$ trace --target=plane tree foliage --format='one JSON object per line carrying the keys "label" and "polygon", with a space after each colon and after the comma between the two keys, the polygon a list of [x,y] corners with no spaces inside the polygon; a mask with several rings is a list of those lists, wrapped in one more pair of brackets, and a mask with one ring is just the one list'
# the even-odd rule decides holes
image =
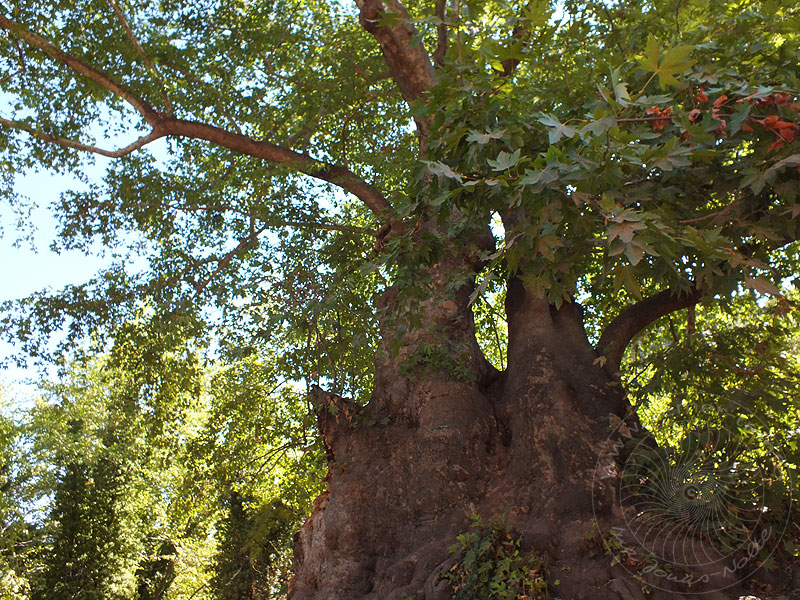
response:
{"label": "plane tree foliage", "polygon": [[[57,210],[62,223],[55,249],[87,248],[98,239],[120,258],[94,281],[27,298],[5,322],[34,355],[46,352],[49,333],[68,328],[67,340],[124,319],[144,295],[173,319],[211,304],[221,309],[213,318],[241,325],[243,307],[256,322],[247,332],[273,337],[272,327],[285,328],[293,354],[292,374],[330,371],[338,391],[354,390],[340,378],[369,373],[368,361],[343,356],[374,344],[372,297],[387,281],[423,285],[410,266],[396,267],[416,224],[431,216],[450,223],[451,233],[485,222],[490,213],[525,212],[524,224],[506,215],[505,243],[490,257],[485,279],[514,272],[557,304],[582,291],[592,312],[604,315],[664,286],[676,291],[731,291],[739,281],[767,293],[794,265],[769,261],[771,251],[795,238],[796,115],[795,13],[782,3],[690,3],[676,12],[630,4],[566,3],[555,12],[544,1],[519,8],[507,3],[467,2],[445,24],[424,2],[406,7],[419,30],[412,45],[431,43],[443,26],[452,36],[426,100],[401,97],[372,38],[357,21],[354,7],[341,3],[193,4],[19,3],[4,15],[4,168],[8,178],[24,169],[49,168],[85,179],[84,168],[116,143],[125,146],[102,179],[63,193]],[[380,225],[398,224],[386,250],[378,256],[371,246]],[[421,237],[413,251],[429,262],[437,253],[435,236]],[[125,250],[147,261],[149,269],[126,268]],[[17,207],[25,203],[6,185],[3,193]],[[425,161],[415,160],[420,138],[425,141]],[[412,122],[425,125],[423,139],[415,134]],[[146,143],[165,139],[155,152]]]}
{"label": "plane tree foliage", "polygon": [[[527,378],[540,359],[558,365],[542,381],[566,380],[591,427],[574,422],[591,456],[603,436],[601,416],[637,406],[664,450],[697,441],[692,433],[713,424],[735,434],[758,457],[763,431],[787,459],[773,493],[775,514],[787,509],[797,460],[794,336],[800,125],[797,6],[781,0],[726,2],[505,2],[492,0],[381,2],[114,0],[23,0],[0,6],[0,171],[9,183],[17,173],[46,169],[74,175],[78,181],[53,207],[59,219],[55,250],[105,248],[110,265],[91,280],[5,304],[3,329],[26,354],[48,361],[109,360],[94,377],[113,379],[81,390],[92,402],[95,451],[140,456],[162,484],[192,491],[198,505],[188,507],[187,494],[153,493],[152,526],[169,532],[149,546],[155,561],[200,538],[225,510],[224,548],[209,562],[237,574],[237,564],[266,565],[276,590],[285,584],[289,525],[311,510],[323,449],[330,464],[328,489],[299,539],[297,593],[322,598],[361,594],[364,580],[387,587],[396,575],[369,571],[394,539],[397,564],[424,551],[432,565],[442,565],[442,532],[417,533],[427,549],[406,547],[414,538],[354,487],[359,474],[383,490],[398,480],[407,492],[406,516],[431,502],[435,462],[477,474],[488,462],[461,450],[486,417],[501,434],[481,447],[516,448],[514,456],[558,454],[569,442],[531,433],[543,419],[526,424],[536,392]],[[348,541],[344,526],[328,554],[315,535],[339,519],[374,516],[368,551]],[[414,433],[434,399],[473,424],[434,426],[453,445],[433,452],[426,432]],[[442,496],[465,508],[481,497],[486,510],[500,510],[487,490],[515,489],[511,470],[470,500],[442,484]],[[73,462],[76,473],[50,473],[51,491],[93,468],[87,456]],[[561,578],[565,590],[591,589],[592,568]],[[4,184],[0,192],[24,223],[28,202]],[[45,431],[51,451],[69,439],[61,418]],[[518,527],[561,518],[543,508],[539,516],[512,513]],[[552,487],[551,495],[591,495],[586,478],[573,491]],[[428,584],[416,571],[397,595]],[[547,406],[558,406],[559,393],[542,383]],[[742,408],[752,416],[751,428],[732,418]],[[101,179],[85,175],[97,160],[105,170]],[[179,474],[168,466],[177,455],[188,464]],[[563,530],[577,539],[578,513]],[[360,456],[337,462],[337,446]],[[337,499],[361,498],[345,510]],[[442,522],[434,506],[426,522]]]}

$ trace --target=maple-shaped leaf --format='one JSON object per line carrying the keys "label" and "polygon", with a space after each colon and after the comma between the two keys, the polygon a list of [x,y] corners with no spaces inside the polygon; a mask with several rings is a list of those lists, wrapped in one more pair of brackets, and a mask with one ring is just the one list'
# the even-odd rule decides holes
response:
{"label": "maple-shaped leaf", "polygon": [[639,61],[642,68],[649,72],[653,72],[653,76],[658,75],[661,89],[668,85],[680,86],[675,76],[689,68],[694,64],[694,60],[689,60],[689,56],[694,49],[694,46],[686,45],[679,45],[667,50],[663,58],[659,63],[660,49],[654,36],[650,33],[645,49],[644,55]]}
{"label": "maple-shaped leaf", "polygon": [[488,159],[487,163],[491,166],[493,171],[505,171],[516,165],[519,160],[521,152],[518,148],[514,153],[500,152],[496,160]]}
{"label": "maple-shaped leaf", "polygon": [[492,132],[482,133],[471,129],[467,138],[467,142],[472,143],[476,143],[483,145],[494,139],[501,139],[505,133],[504,129],[500,129]]}
{"label": "maple-shaped leaf", "polygon": [[618,236],[625,244],[630,243],[634,236],[636,231],[646,229],[646,225],[640,222],[630,221],[624,221],[626,222],[611,224],[607,230],[608,241],[611,242]]}
{"label": "maple-shaped leaf", "polygon": [[552,144],[556,143],[562,137],[572,138],[577,132],[575,128],[563,124],[553,115],[540,112],[538,120],[541,124],[545,125],[548,129],[549,142]]}
{"label": "maple-shaped leaf", "polygon": [[524,176],[519,180],[519,184],[524,185],[544,185],[558,179],[559,175],[558,169],[552,165],[548,165],[544,170],[534,170],[526,169]]}
{"label": "maple-shaped leaf", "polygon": [[613,284],[614,294],[618,293],[623,288],[636,299],[641,299],[642,297],[640,286],[634,275],[631,267],[627,265],[615,270]]}
{"label": "maple-shaped leaf", "polygon": [[762,294],[767,294],[775,296],[780,296],[781,294],[779,288],[773,283],[764,277],[758,275],[754,277],[745,276],[745,286]]}
{"label": "maple-shaped leaf", "polygon": [[462,181],[462,175],[456,172],[449,166],[441,162],[423,161],[430,173],[434,175],[441,176],[457,180],[460,184]]}

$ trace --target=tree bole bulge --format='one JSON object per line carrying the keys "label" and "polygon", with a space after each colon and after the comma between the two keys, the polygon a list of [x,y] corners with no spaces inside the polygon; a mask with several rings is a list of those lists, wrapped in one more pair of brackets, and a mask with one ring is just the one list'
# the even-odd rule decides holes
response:
{"label": "tree bole bulge", "polygon": [[[402,360],[379,359],[372,399],[363,409],[370,425],[353,424],[321,407],[322,433],[332,450],[326,490],[295,540],[296,573],[290,588],[290,598],[322,600],[347,597],[360,599],[451,598],[453,592],[444,576],[457,560],[448,548],[467,527],[471,515],[502,517],[523,537],[526,551],[535,552],[547,565],[552,593],[563,598],[646,598],[640,588],[622,583],[630,576],[611,562],[605,546],[593,538],[599,527],[606,530],[623,523],[612,480],[597,480],[598,461],[609,436],[609,423],[627,418],[631,428],[639,427],[616,383],[594,360],[597,356],[583,333],[576,305],[564,305],[558,310],[528,293],[519,281],[511,284],[507,302],[509,325],[508,368],[486,384],[475,371],[469,380],[456,380],[445,370],[401,376]],[[434,331],[454,326],[431,314]],[[680,588],[649,597],[680,598]],[[712,589],[710,597],[725,597]]]}

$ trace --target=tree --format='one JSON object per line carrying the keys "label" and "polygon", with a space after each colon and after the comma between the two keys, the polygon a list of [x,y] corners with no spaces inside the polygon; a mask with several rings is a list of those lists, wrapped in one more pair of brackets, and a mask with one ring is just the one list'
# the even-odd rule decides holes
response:
{"label": "tree", "polygon": [[23,600],[27,597],[30,587],[28,578],[24,568],[32,536],[30,526],[26,523],[21,506],[26,501],[27,474],[24,453],[20,445],[20,427],[13,414],[5,390],[0,389],[0,600]]}
{"label": "tree", "polygon": [[[204,408],[199,399],[199,368],[180,327],[161,328],[152,320],[145,323],[133,319],[115,330],[114,341],[102,355],[83,357],[64,367],[57,383],[41,383],[42,396],[27,413],[23,430],[35,476],[24,517],[37,525],[38,564],[28,560],[33,598],[106,598],[152,600],[162,598],[176,577],[187,578],[186,560],[171,541],[179,538],[188,545],[195,541],[184,528],[186,515],[175,509],[174,489],[182,482],[187,439],[191,434],[192,422]],[[208,532],[201,537],[208,542]]]}
{"label": "tree", "polygon": [[[63,471],[58,477],[51,517],[53,524],[51,556],[47,561],[43,576],[32,597],[43,600],[67,597],[85,600],[98,600],[102,598],[122,598],[116,579],[125,551],[125,537],[122,532],[122,500],[125,470],[114,457],[107,454],[99,457],[94,465],[69,457],[62,457],[64,464]],[[67,426],[74,442],[85,433],[82,421],[74,420]]]}
{"label": "tree", "polygon": [[[447,598],[451,591],[445,573],[461,564],[447,550],[475,513],[488,517],[507,512],[506,523],[547,566],[554,595],[569,598],[643,598],[702,591],[719,598],[758,568],[744,546],[727,555],[694,534],[675,539],[665,515],[654,539],[641,540],[617,494],[623,468],[638,448],[655,448],[624,395],[619,376],[627,346],[658,319],[745,288],[776,296],[797,268],[798,11],[788,2],[497,2],[491,0],[312,2],[71,2],[22,0],[0,15],[4,91],[12,99],[2,119],[5,174],[40,166],[79,173],[91,154],[113,158],[102,184],[62,194],[59,247],[84,247],[93,239],[148,259],[150,269],[136,274],[121,261],[90,283],[28,298],[8,313],[5,328],[41,356],[51,333],[66,328],[65,348],[90,331],[96,336],[146,304],[162,320],[202,319],[218,329],[224,351],[241,355],[271,344],[288,379],[307,382],[330,464],[326,487],[295,543],[296,571],[290,598]],[[507,345],[495,324],[499,301],[505,310]],[[165,137],[167,148],[150,155],[145,147]],[[643,431],[638,447],[619,442]],[[104,144],[131,135],[116,151]],[[482,351],[492,339],[502,351]]]}

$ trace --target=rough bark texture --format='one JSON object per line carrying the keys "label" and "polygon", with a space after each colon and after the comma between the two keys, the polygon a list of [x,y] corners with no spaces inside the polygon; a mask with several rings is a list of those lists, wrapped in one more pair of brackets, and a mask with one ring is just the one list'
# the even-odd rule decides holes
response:
{"label": "rough bark texture", "polygon": [[[494,517],[507,513],[506,519],[524,538],[524,549],[544,557],[552,579],[561,581],[550,594],[566,599],[645,598],[644,586],[619,565],[613,567],[605,547],[593,537],[598,526],[606,530],[625,521],[615,498],[613,477],[597,479],[598,459],[608,452],[609,423],[625,417],[629,409],[618,387],[601,366],[585,334],[579,307],[571,303],[558,310],[527,293],[519,281],[511,280],[506,300],[510,335],[507,371],[499,374],[486,363],[476,343],[467,289],[447,295],[444,276],[457,266],[446,261],[433,269],[432,280],[442,286],[422,307],[428,327],[405,336],[399,356],[379,355],[374,390],[370,403],[362,408],[318,390],[319,424],[329,452],[330,467],[326,491],[317,499],[311,516],[296,537],[296,576],[289,591],[291,600],[399,600],[405,598],[443,600],[453,596],[443,576],[457,560],[447,549],[466,528],[471,514]],[[473,377],[459,381],[443,370],[419,369],[408,375],[401,367],[421,341],[442,341],[453,355],[465,357]],[[386,299],[384,340],[391,341],[395,301],[391,292]],[[678,598],[682,596],[656,590],[650,598]],[[736,597],[718,592],[704,596],[712,599]],[[718,590],[719,580],[708,584]]]}

